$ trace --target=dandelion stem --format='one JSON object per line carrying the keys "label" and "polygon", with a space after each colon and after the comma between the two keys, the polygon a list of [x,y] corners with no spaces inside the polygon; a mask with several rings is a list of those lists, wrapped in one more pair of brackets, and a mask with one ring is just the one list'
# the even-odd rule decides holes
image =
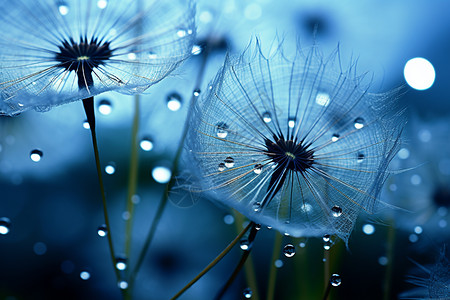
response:
{"label": "dandelion stem", "polygon": [[329,250],[324,249],[323,251],[324,255],[324,287],[326,288],[329,284],[329,279],[328,279],[330,275],[330,255]]}
{"label": "dandelion stem", "polygon": [[248,239],[249,247],[248,249],[244,251],[238,264],[230,277],[224,286],[215,297],[215,300],[220,300],[228,289],[232,284],[242,268],[247,260],[253,247],[252,248],[252,244],[255,238],[258,231],[256,228],[256,224],[252,222],[253,224]]}
{"label": "dandelion stem", "polygon": [[140,105],[140,95],[134,95],[134,114],[132,127],[131,146],[130,166],[128,180],[127,209],[126,211],[129,213],[129,217],[126,223],[125,246],[125,255],[128,259],[130,257],[132,236],[132,228],[133,224],[134,208],[133,197],[136,193],[138,180],[138,162],[139,158],[138,151],[138,143],[137,138],[139,126]]}
{"label": "dandelion stem", "polygon": [[273,253],[271,261],[271,266],[269,276],[269,278],[267,296],[267,300],[272,300],[274,299],[276,283],[277,272],[278,268],[275,266],[275,262],[278,258],[280,256],[281,250],[282,236],[280,233],[276,232],[276,234],[274,244]]}
{"label": "dandelion stem", "polygon": [[327,283],[326,289],[324,293],[324,295],[322,299],[325,300],[327,300],[332,286],[330,281],[328,279],[328,285]]}
{"label": "dandelion stem", "polygon": [[119,272],[116,267],[116,261],[112,238],[111,228],[108,215],[106,198],[102,176],[102,172],[99,155],[95,126],[94,100],[93,96],[88,98],[83,99],[83,105],[87,118],[90,128],[91,133],[96,165],[97,172],[100,188],[102,200],[103,210],[105,222],[108,232],[107,236],[109,248],[113,266],[117,280],[120,281],[120,276]]}
{"label": "dandelion stem", "polygon": [[386,300],[391,299],[391,286],[394,264],[394,259],[395,241],[396,235],[394,219],[392,217],[391,220],[391,226],[388,227],[387,248],[387,259],[388,263],[385,274],[384,283],[384,294],[383,299]]}
{"label": "dandelion stem", "polygon": [[180,296],[195,283],[212,268],[234,247],[240,240],[244,235],[254,224],[253,222],[250,223],[244,228],[228,246],[212,261],[193,279],[174,296],[170,300],[174,300],[176,299]]}
{"label": "dandelion stem", "polygon": [[[175,183],[175,177],[178,171],[179,159],[181,155],[183,148],[185,139],[189,128],[188,118],[185,122],[179,145],[177,149],[171,174],[171,178],[166,186],[161,200],[159,204],[151,225],[150,229],[145,240],[144,245],[138,257],[138,260],[134,269],[130,276],[129,285],[131,289],[135,279],[137,275],[142,264],[149,247],[166,205],[167,204],[169,192]],[[204,52],[203,58],[200,70],[196,80],[194,90],[199,89],[203,78],[209,51],[207,47]],[[198,98],[194,94],[191,98],[187,115],[189,116],[193,110],[195,106],[195,100]]]}

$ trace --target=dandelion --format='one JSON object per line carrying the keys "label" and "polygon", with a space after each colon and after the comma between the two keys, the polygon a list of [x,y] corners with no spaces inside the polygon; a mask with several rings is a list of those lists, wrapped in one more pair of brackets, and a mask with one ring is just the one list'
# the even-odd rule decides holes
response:
{"label": "dandelion", "polygon": [[377,198],[381,187],[389,173],[387,168],[399,145],[399,137],[403,123],[401,114],[392,111],[393,93],[381,94],[371,94],[362,78],[355,75],[354,64],[345,70],[341,67],[339,51],[324,59],[316,47],[312,47],[307,54],[299,52],[293,60],[284,57],[281,45],[279,50],[268,58],[263,55],[260,44],[257,42],[236,59],[228,57],[224,66],[210,85],[212,89],[198,102],[194,112],[190,117],[191,129],[188,139],[188,156],[198,182],[199,190],[219,202],[236,209],[254,222],[274,227],[281,232],[294,236],[322,236],[326,234],[334,234],[347,241],[357,216],[363,210],[371,214],[381,203]]}
{"label": "dandelion", "polygon": [[123,93],[140,93],[165,77],[190,55],[195,34],[193,5],[188,1],[119,1],[115,0],[103,1],[62,0],[28,1],[21,0],[2,4],[2,11],[0,41],[0,114],[13,115],[29,109],[44,111],[54,106],[81,99],[85,99],[112,90]]}

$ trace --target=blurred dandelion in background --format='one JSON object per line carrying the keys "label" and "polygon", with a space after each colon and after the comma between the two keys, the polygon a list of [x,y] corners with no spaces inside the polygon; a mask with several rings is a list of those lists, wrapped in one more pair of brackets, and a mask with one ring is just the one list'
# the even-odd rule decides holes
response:
{"label": "blurred dandelion in background", "polygon": [[239,58],[228,58],[224,66],[210,85],[212,89],[199,101],[194,113],[190,116],[191,128],[188,138],[188,150],[194,175],[198,176],[198,188],[219,202],[234,208],[255,222],[276,228],[281,232],[294,236],[322,236],[326,234],[336,235],[347,241],[360,210],[373,213],[381,203],[377,195],[389,173],[387,167],[399,147],[399,136],[405,121],[392,103],[396,93],[372,94],[367,92],[368,84],[363,83],[363,78],[356,76],[353,64],[346,70],[340,64],[338,49],[328,57],[324,58],[316,46],[298,52],[297,56],[291,61],[283,56],[283,45],[276,46],[277,52],[266,58],[257,39]]}

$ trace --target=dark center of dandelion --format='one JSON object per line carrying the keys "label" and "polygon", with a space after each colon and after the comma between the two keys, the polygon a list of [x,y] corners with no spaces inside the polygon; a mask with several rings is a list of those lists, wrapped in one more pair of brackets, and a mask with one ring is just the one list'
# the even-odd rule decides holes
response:
{"label": "dark center of dandelion", "polygon": [[78,86],[80,89],[89,87],[93,85],[93,78],[92,74],[95,69],[104,64],[112,57],[112,52],[109,42],[104,42],[94,38],[89,41],[87,38],[81,38],[79,44],[72,39],[63,41],[61,46],[58,46],[59,50],[55,56],[55,60],[59,63],[59,67],[66,69],[66,71],[75,71],[78,79]]}
{"label": "dark center of dandelion", "polygon": [[308,150],[309,145],[305,145],[301,142],[297,142],[292,140],[287,140],[282,136],[278,136],[274,135],[273,139],[277,142],[267,139],[265,141],[266,149],[265,153],[275,164],[275,169],[270,180],[269,185],[263,204],[266,205],[277,193],[283,185],[289,173],[293,171],[303,173],[308,169],[311,168],[314,162],[314,154],[312,150]]}

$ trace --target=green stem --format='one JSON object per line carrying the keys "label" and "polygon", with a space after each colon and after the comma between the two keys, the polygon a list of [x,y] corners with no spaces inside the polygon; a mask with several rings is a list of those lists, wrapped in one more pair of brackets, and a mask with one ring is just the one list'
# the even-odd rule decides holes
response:
{"label": "green stem", "polygon": [[100,187],[105,223],[108,231],[107,238],[111,257],[113,266],[117,280],[118,281],[120,280],[120,276],[119,272],[116,267],[116,259],[113,244],[112,237],[111,228],[108,215],[107,205],[104,187],[102,176],[102,171],[100,161],[95,128],[94,97],[90,97],[83,100],[83,104],[87,118],[90,128],[91,133],[96,165],[97,173]]}
{"label": "green stem", "polygon": [[170,300],[174,300],[181,296],[181,295],[195,283],[212,268],[238,243],[244,235],[254,224],[252,222],[244,228],[228,246],[210,263],[193,279],[174,296]]}
{"label": "green stem", "polygon": [[275,235],[276,233],[274,244],[273,253],[271,261],[271,267],[269,275],[269,279],[267,295],[267,300],[272,300],[274,299],[276,283],[277,272],[278,268],[275,266],[275,262],[279,257],[281,252],[281,248],[282,240],[283,236],[280,233],[276,232]]}
{"label": "green stem", "polygon": [[332,285],[331,284],[328,279],[328,285],[327,283],[326,289],[324,293],[323,300],[327,300],[331,290]]}
{"label": "green stem", "polygon": [[387,256],[388,264],[386,270],[384,281],[384,295],[383,299],[386,300],[391,299],[390,295],[391,291],[391,285],[394,266],[395,242],[396,233],[394,219],[392,218],[390,224],[391,222],[391,226],[388,226],[387,249]]}
{"label": "green stem", "polygon": [[136,193],[138,181],[138,162],[139,158],[138,151],[138,143],[137,139],[139,126],[139,122],[140,108],[139,104],[140,100],[140,95],[134,95],[134,115],[132,127],[131,147],[130,166],[128,180],[127,209],[126,211],[129,213],[129,217],[126,223],[125,246],[125,254],[126,258],[130,257],[131,250],[132,232],[133,223],[134,209],[133,197]]}
{"label": "green stem", "polygon": [[331,249],[327,250],[324,249],[323,251],[324,255],[324,287],[327,288],[329,284],[330,268],[330,253]]}

